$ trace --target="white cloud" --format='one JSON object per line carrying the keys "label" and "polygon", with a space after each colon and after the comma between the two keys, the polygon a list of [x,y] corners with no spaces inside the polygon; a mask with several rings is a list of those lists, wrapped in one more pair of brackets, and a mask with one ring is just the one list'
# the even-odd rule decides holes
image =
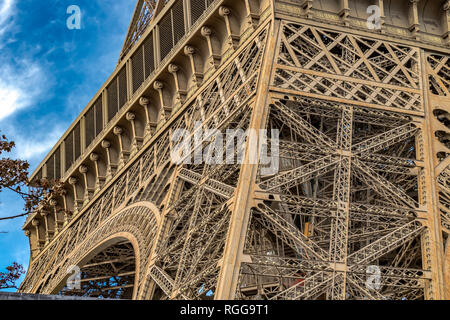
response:
{"label": "white cloud", "polygon": [[[18,110],[30,106],[41,92],[41,85],[46,82],[44,74],[37,63],[27,60],[18,61],[18,66],[14,67],[5,63],[0,72],[0,121],[4,119]],[[6,58],[4,57],[0,57],[0,61]]]}
{"label": "white cloud", "polygon": [[11,12],[13,11],[14,0],[2,0],[0,3],[0,24],[2,24],[11,16]]}
{"label": "white cloud", "polygon": [[11,19],[13,15],[15,6],[14,0],[0,0],[0,35],[2,35],[11,24],[12,23]]}
{"label": "white cloud", "polygon": [[[45,74],[37,61],[21,56],[12,56],[6,50],[0,56],[0,122],[18,110],[25,108],[31,105],[41,93],[41,88],[46,82]],[[2,53],[1,45],[15,41],[7,31],[13,26],[14,20],[14,15],[16,14],[15,3],[16,0],[0,0],[0,53]]]}
{"label": "white cloud", "polygon": [[0,119],[1,119],[7,116],[15,111],[19,99],[22,94],[21,93],[17,88],[11,88],[4,84],[0,83]]}
{"label": "white cloud", "polygon": [[21,132],[19,133],[12,133],[11,139],[16,142],[16,147],[13,152],[16,157],[20,159],[29,160],[40,160],[44,155],[50,151],[64,132],[63,128],[59,126],[56,126],[40,133],[35,134],[31,137]]}

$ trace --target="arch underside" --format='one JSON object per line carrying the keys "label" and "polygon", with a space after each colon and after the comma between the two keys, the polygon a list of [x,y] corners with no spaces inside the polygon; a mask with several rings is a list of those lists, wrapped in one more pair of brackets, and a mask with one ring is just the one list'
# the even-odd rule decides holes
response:
{"label": "arch underside", "polygon": [[[138,202],[116,211],[101,223],[91,221],[92,226],[99,224],[89,232],[85,229],[81,231],[74,229],[63,237],[55,248],[53,259],[46,260],[49,272],[32,286],[28,290],[46,294],[64,294],[68,291],[66,287],[69,276],[73,274],[73,268],[80,268],[81,274],[82,291],[67,292],[71,295],[112,297],[116,298],[137,297],[146,283],[144,275],[149,261],[150,252],[154,244],[159,218],[159,213],[152,203]],[[95,292],[95,286],[87,280],[100,277],[104,284],[99,283]],[[108,264],[98,267],[101,260],[110,258]],[[107,212],[95,211],[97,217],[104,215],[108,216]],[[26,288],[27,277],[22,284],[22,288]],[[83,227],[83,220],[78,226]],[[33,274],[28,273],[27,278]]]}
{"label": "arch underside", "polygon": [[58,295],[74,296],[104,298],[109,299],[132,299],[135,285],[135,280],[136,266],[134,250],[132,244],[127,240],[123,240],[115,244],[110,246],[98,253],[85,264],[81,266],[79,273],[73,282],[69,282],[62,290],[58,292]]}

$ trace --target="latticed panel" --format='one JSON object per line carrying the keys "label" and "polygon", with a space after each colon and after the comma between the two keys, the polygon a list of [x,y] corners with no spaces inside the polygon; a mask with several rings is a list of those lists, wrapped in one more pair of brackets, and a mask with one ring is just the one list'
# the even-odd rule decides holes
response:
{"label": "latticed panel", "polygon": [[341,99],[350,99],[385,107],[392,107],[406,110],[421,111],[423,105],[420,88],[419,65],[419,49],[384,41],[371,39],[287,22],[282,29],[280,51],[277,63],[282,66],[287,66],[277,71],[275,84],[281,88],[289,90],[297,90],[316,95],[323,95]]}
{"label": "latticed panel", "polygon": [[191,12],[190,10],[191,20],[191,25],[194,25],[196,22],[206,10],[214,1],[215,0],[190,0],[190,6]]}
{"label": "latticed panel", "polygon": [[47,178],[51,180],[55,178],[55,159],[53,154],[49,159],[46,164],[47,168]]}
{"label": "latticed panel", "polygon": [[53,179],[57,179],[61,178],[61,158],[60,147],[58,147],[54,154],[50,157],[46,164],[47,168],[47,178],[51,180]]}
{"label": "latticed panel", "polygon": [[74,129],[74,161],[76,161],[81,155],[81,134],[80,123],[77,123],[77,124]]}
{"label": "latticed panel", "polygon": [[130,29],[125,40],[120,57],[120,61],[124,57],[139,40],[145,32],[149,25],[152,19],[158,2],[164,6],[167,1],[162,2],[155,0],[139,0],[137,10],[136,10],[132,20],[132,24],[130,25]]}
{"label": "latticed panel", "polygon": [[85,147],[87,148],[98,135],[99,135],[103,128],[103,116],[102,103],[102,99],[103,98],[99,97],[89,110],[85,113]]}
{"label": "latticed panel", "polygon": [[192,0],[190,1],[191,9],[191,23],[193,24],[196,22],[206,9],[207,5],[207,0]]}
{"label": "latticed panel", "polygon": [[58,147],[54,154],[55,171],[54,178],[56,179],[60,179],[61,177],[61,151],[60,147]]}
{"label": "latticed panel", "polygon": [[169,54],[172,49],[179,41],[185,34],[185,20],[184,15],[183,0],[178,0],[172,7],[161,20],[159,24],[159,33],[161,60],[162,60]]}
{"label": "latticed panel", "polygon": [[429,83],[429,88],[432,93],[436,95],[441,96],[450,97],[450,57],[442,55],[436,54],[430,54],[427,58],[428,65]]}
{"label": "latticed panel", "polygon": [[126,67],[124,66],[120,71],[118,75],[119,96],[119,110],[124,106],[127,101],[127,84]]}
{"label": "latticed panel", "polygon": [[67,171],[73,163],[74,161],[74,141],[73,143],[74,136],[74,132],[72,131],[67,137],[64,141],[65,151],[65,170]]}
{"label": "latticed panel", "polygon": [[172,8],[173,23],[174,39],[174,45],[178,43],[181,38],[185,35],[185,24],[184,13],[183,2],[184,1],[180,0],[176,2]]}
{"label": "latticed panel", "polygon": [[118,93],[117,82],[117,78],[115,78],[107,88],[107,94],[108,100],[107,104],[108,108],[108,121],[110,121],[115,115],[118,111]]}
{"label": "latticed panel", "polygon": [[95,131],[96,137],[103,129],[103,113],[102,98],[100,97],[96,102],[94,106],[95,110]]}
{"label": "latticed panel", "polygon": [[172,11],[169,11],[161,20],[159,24],[160,45],[160,49],[161,59],[162,60],[167,56],[173,47],[173,41],[172,18]]}
{"label": "latticed panel", "polygon": [[[424,228],[415,217],[419,206],[418,175],[414,170],[421,170],[415,148],[418,129],[409,116],[361,107],[352,107],[323,99],[301,97],[299,91],[299,95],[286,96],[286,100],[274,100],[270,108],[268,128],[279,129],[279,140],[280,170],[276,175],[264,176],[260,171],[259,188],[268,194],[277,194],[278,200],[258,205],[252,214],[245,252],[251,256],[252,263],[244,264],[241,274],[241,298],[255,297],[258,293],[269,299],[311,299],[318,298],[379,299],[384,296],[390,299],[421,299],[424,293],[420,235]],[[379,291],[366,289],[365,280],[360,274],[370,264],[376,264],[381,269],[383,286]],[[348,264],[348,271],[346,275],[329,268],[329,260]],[[338,154],[344,149],[351,157]],[[347,282],[347,295],[345,295],[344,276]]]}
{"label": "latticed panel", "polygon": [[85,132],[85,147],[88,147],[94,139],[96,135],[95,128],[95,106],[93,106],[86,112],[85,117],[85,122],[84,120],[85,126],[84,125]]}
{"label": "latticed panel", "polygon": [[143,45],[144,51],[144,77],[146,80],[153,71],[154,71],[155,65],[154,59],[155,59],[154,53],[153,40],[153,32],[151,32],[148,36]]}
{"label": "latticed panel", "polygon": [[144,53],[144,48],[142,45],[136,52],[131,59],[132,69],[133,94],[141,85],[144,81],[144,59],[143,55]]}
{"label": "latticed panel", "polygon": [[441,216],[441,221],[443,230],[447,235],[450,234],[450,164],[442,172],[438,177],[437,181],[439,189],[439,196]]}

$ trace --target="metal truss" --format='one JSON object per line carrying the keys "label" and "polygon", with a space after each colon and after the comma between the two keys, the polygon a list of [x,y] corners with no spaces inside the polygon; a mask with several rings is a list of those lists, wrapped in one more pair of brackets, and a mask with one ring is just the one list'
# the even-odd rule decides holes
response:
{"label": "metal truss", "polygon": [[[248,12],[244,18],[236,14],[236,3],[216,1],[184,1],[203,10],[190,16],[185,23],[192,27],[163,58],[159,47],[155,51],[156,68],[138,90],[133,90],[133,57],[126,64],[129,101],[105,128],[113,130],[95,141],[91,156],[72,165],[79,173],[70,173],[66,195],[28,220],[25,228],[30,238],[33,259],[20,291],[141,299],[354,299],[441,299],[445,297],[446,263],[450,265],[449,245],[450,217],[449,107],[450,61],[448,55],[429,51],[418,42],[408,42],[378,34],[372,36],[344,24],[335,29],[323,27],[313,18],[314,6],[302,5],[300,18],[279,13],[279,5],[255,8],[252,1],[241,1]],[[154,20],[157,25],[152,31],[157,36],[161,22],[157,14],[170,12],[174,2],[139,1],[120,58],[127,59]],[[278,160],[278,171],[266,174],[267,163],[249,162],[253,147]],[[81,290],[71,291],[65,286],[67,267],[80,265],[82,273]],[[245,132],[262,129],[279,132],[279,141],[252,141]],[[186,129],[191,144],[179,145],[172,139],[177,129]],[[233,151],[217,163],[211,160],[218,155],[212,151],[218,144]],[[220,142],[220,137],[238,130],[242,133]],[[180,162],[174,162],[171,155],[181,150]],[[222,18],[223,24],[203,25],[217,20]],[[62,213],[63,209],[72,209],[72,214]],[[203,161],[193,161],[200,154]]]}
{"label": "metal truss", "polygon": [[[419,58],[418,52],[413,49],[295,24],[286,23],[281,26],[279,53],[275,65],[274,85],[270,88],[276,93],[270,107],[269,126],[281,130],[280,155],[285,164],[279,174],[269,178],[260,177],[258,199],[265,202],[252,212],[249,230],[250,235],[245,252],[250,256],[242,266],[240,280],[240,298],[250,298],[252,294],[271,299],[421,299],[426,295],[424,283],[430,282],[430,273],[421,262],[421,249],[418,245],[426,225],[421,207],[421,198],[416,189],[420,179],[419,173],[424,170],[420,153],[415,150],[420,136],[420,124],[406,113],[388,111],[390,107],[419,112],[420,91],[410,90],[417,89],[421,78],[414,67]],[[375,289],[366,285],[370,265],[376,265],[380,272],[381,286]],[[373,108],[367,108],[366,103],[372,104]]]}

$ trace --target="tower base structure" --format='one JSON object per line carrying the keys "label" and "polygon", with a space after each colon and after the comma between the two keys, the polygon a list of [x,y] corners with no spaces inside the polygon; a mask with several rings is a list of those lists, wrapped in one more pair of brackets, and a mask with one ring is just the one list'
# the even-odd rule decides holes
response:
{"label": "tower base structure", "polygon": [[[67,183],[65,196],[28,217],[24,229],[30,240],[32,260],[20,292],[115,298],[156,299],[450,299],[450,138],[450,49],[448,39],[450,17],[448,1],[435,1],[425,9],[425,1],[397,1],[387,9],[383,1],[329,0],[272,1],[266,0],[213,1],[174,0],[161,4],[138,1],[122,55],[114,73],[36,171],[34,177],[60,178]],[[440,21],[432,26],[423,21]]]}

